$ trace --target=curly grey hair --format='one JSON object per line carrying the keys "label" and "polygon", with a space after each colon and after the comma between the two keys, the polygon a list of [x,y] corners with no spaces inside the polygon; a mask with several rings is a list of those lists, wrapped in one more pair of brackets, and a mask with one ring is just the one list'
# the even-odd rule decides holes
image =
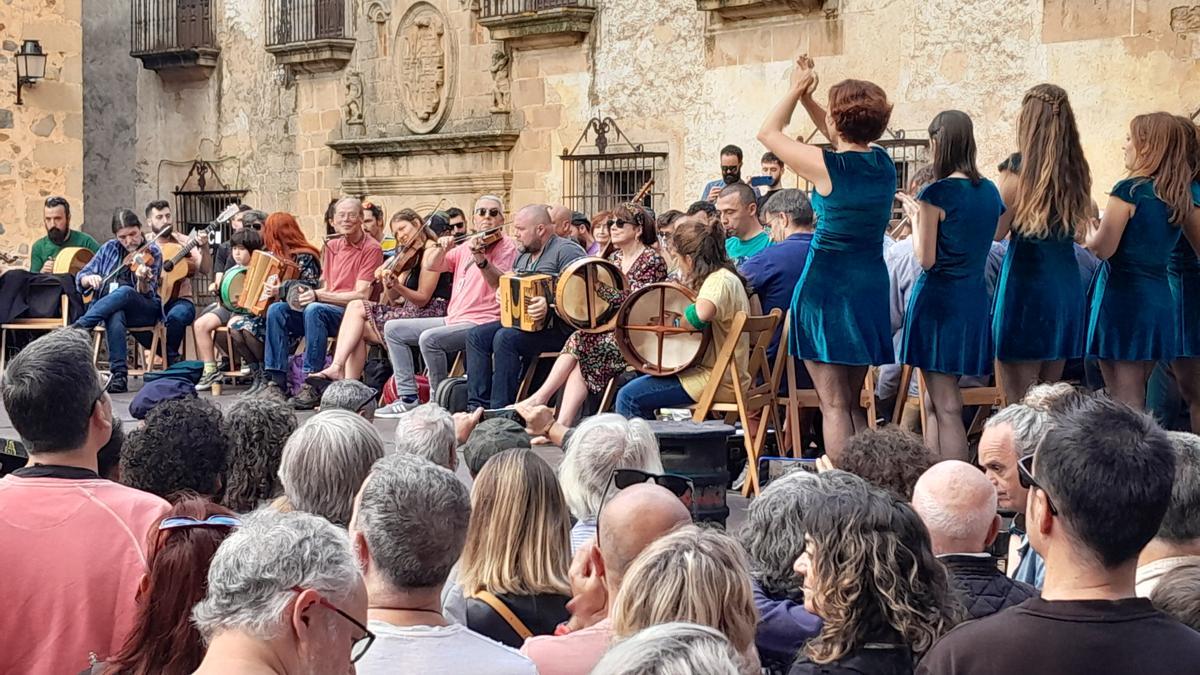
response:
{"label": "curly grey hair", "polygon": [[453,419],[449,412],[433,403],[428,403],[419,406],[399,417],[395,429],[394,441],[397,452],[406,452],[425,458],[440,466],[453,471],[457,466],[456,456],[457,442]]}
{"label": "curly grey hair", "polygon": [[771,482],[756,499],[750,503],[747,520],[742,527],[739,538],[748,555],[752,576],[766,594],[777,599],[788,598],[798,602],[803,601],[802,582],[792,567],[803,550],[805,533],[802,517],[805,511],[816,503],[814,491],[816,475],[807,471],[793,471]]}
{"label": "curly grey hair", "polygon": [[296,595],[291,589],[297,587],[316,590],[335,604],[350,597],[359,582],[359,570],[347,533],[320,517],[300,512],[283,513],[269,509],[260,509],[243,518],[241,526],[222,542],[209,565],[207,595],[192,610],[192,619],[207,643],[218,633],[229,631],[243,632],[260,640],[274,639],[282,627],[286,608]]}
{"label": "curly grey hair", "polygon": [[344,410],[322,411],[308,419],[292,434],[283,450],[279,476],[285,494],[292,508],[323,516],[335,524],[346,526],[350,520],[354,498],[374,463],[385,454],[381,438],[372,425],[360,416]]}

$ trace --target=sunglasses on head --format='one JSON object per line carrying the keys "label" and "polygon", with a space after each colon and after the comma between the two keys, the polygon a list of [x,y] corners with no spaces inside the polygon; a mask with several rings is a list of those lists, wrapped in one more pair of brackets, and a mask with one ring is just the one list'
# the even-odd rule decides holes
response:
{"label": "sunglasses on head", "polygon": [[218,515],[213,515],[203,520],[183,516],[166,518],[161,521],[158,528],[161,531],[166,530],[199,527],[227,527],[232,528],[239,527],[241,523],[240,519],[234,516]]}
{"label": "sunglasses on head", "polygon": [[[693,498],[694,484],[690,478],[676,474],[656,474],[635,469],[613,469],[608,482],[615,486],[618,491],[636,485],[651,481],[669,491],[682,501],[695,518],[695,503]],[[596,512],[596,528],[599,533],[599,519],[610,492],[606,487],[600,505]]]}
{"label": "sunglasses on head", "polygon": [[476,215],[482,216],[498,217],[501,213],[500,209],[496,208],[477,208],[475,211]]}
{"label": "sunglasses on head", "polygon": [[1058,515],[1058,511],[1050,497],[1049,492],[1041,485],[1037,481],[1033,475],[1033,465],[1035,454],[1032,453],[1019,459],[1017,465],[1018,475],[1018,479],[1021,486],[1026,489],[1036,488],[1042,491],[1046,496],[1048,506],[1051,514]]}

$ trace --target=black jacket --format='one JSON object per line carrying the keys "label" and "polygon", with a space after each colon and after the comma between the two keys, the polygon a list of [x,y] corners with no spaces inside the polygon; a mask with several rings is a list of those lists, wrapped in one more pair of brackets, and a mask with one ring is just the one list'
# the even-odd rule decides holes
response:
{"label": "black jacket", "polygon": [[866,646],[835,662],[827,664],[813,663],[803,656],[792,664],[789,675],[912,675],[914,671],[914,659],[909,649],[902,645],[891,645],[873,644]]}
{"label": "black jacket", "polygon": [[940,558],[950,574],[969,619],[976,619],[985,617],[1039,595],[1038,591],[1032,586],[1009,578],[997,568],[995,558],[966,555],[947,555]]}

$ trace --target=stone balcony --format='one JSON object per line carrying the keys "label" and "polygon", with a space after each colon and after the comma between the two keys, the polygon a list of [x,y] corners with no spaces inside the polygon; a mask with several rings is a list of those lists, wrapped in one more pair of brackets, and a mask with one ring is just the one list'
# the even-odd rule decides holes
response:
{"label": "stone balcony", "polygon": [[266,0],[267,51],[275,56],[277,63],[294,72],[303,73],[319,73],[340,70],[350,59],[356,42],[349,22],[353,14],[347,10],[347,0]]}
{"label": "stone balcony", "polygon": [[697,8],[702,11],[714,12],[723,20],[728,21],[813,13],[828,5],[837,5],[835,0],[697,0]]}
{"label": "stone balcony", "polygon": [[568,46],[580,43],[590,30],[595,12],[595,0],[482,0],[478,22],[489,30],[492,39],[503,42],[517,50]]}
{"label": "stone balcony", "polygon": [[203,0],[144,0],[131,4],[131,34],[130,55],[142,61],[143,67],[158,72],[161,76],[187,80],[206,78],[216,66],[220,50],[213,36],[210,4]]}

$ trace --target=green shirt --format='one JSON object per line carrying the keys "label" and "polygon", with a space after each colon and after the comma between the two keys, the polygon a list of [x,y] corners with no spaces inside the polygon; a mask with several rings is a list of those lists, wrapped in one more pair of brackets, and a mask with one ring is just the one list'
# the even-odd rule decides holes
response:
{"label": "green shirt", "polygon": [[70,230],[66,242],[61,245],[52,242],[47,236],[36,241],[32,247],[30,272],[39,272],[47,260],[52,260],[63,248],[72,247],[81,247],[86,248],[94,253],[100,248],[96,240],[86,233],[76,230]]}
{"label": "green shirt", "polygon": [[734,264],[740,266],[744,260],[762,251],[771,245],[769,234],[764,230],[754,237],[744,241],[735,236],[727,238],[725,244],[728,256]]}

